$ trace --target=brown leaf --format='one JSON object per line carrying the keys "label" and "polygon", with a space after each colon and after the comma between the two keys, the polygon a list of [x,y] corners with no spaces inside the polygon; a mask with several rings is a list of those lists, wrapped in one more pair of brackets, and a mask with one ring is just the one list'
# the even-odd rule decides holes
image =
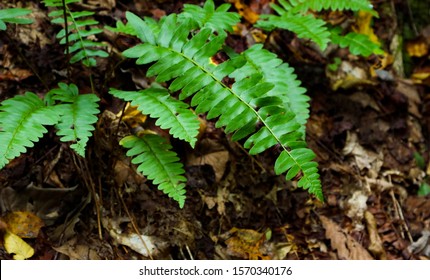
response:
{"label": "brown leaf", "polygon": [[40,230],[44,225],[43,221],[39,217],[34,214],[30,212],[24,212],[18,211],[16,212],[12,212],[8,214],[4,217],[4,221],[7,223],[9,231],[23,238],[36,238],[38,235]]}
{"label": "brown leaf", "polygon": [[387,256],[381,239],[378,233],[376,222],[376,220],[374,216],[371,212],[367,211],[364,214],[365,219],[367,224],[367,229],[369,234],[370,244],[368,248],[371,253],[376,257],[381,260],[386,260]]}
{"label": "brown leaf", "polygon": [[350,260],[373,260],[373,258],[366,249],[344,230],[337,224],[330,219],[326,217],[321,215],[319,217],[326,232],[326,238],[331,239],[331,245],[333,249],[337,250],[337,254],[339,259]]}
{"label": "brown leaf", "polygon": [[227,250],[228,254],[246,259],[254,260],[263,259],[270,259],[262,250],[262,246],[265,239],[265,233],[260,233],[254,230],[248,229],[244,229],[232,228],[227,234],[231,236],[225,242],[227,246]]}
{"label": "brown leaf", "polygon": [[209,165],[213,168],[215,175],[216,181],[219,182],[223,176],[226,168],[227,163],[229,160],[229,152],[227,151],[220,151],[211,153],[198,157],[196,157],[190,156],[187,163],[188,166],[194,166],[205,165],[205,164]]}

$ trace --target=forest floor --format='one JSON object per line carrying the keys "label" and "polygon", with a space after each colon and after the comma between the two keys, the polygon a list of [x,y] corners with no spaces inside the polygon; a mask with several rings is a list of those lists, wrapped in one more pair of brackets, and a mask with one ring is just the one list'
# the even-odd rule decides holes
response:
{"label": "forest floor", "polygon": [[[132,38],[106,31],[98,38],[110,46],[111,57],[98,60],[98,67],[90,69],[75,64],[70,68],[72,79],[84,93],[91,91],[87,76],[91,70],[101,102],[101,111],[94,135],[88,144],[86,159],[79,157],[51,131],[25,154],[14,160],[0,172],[1,231],[8,227],[24,227],[28,234],[26,241],[36,252],[30,259],[316,259],[430,259],[429,133],[430,129],[430,22],[419,21],[419,9],[408,7],[406,1],[372,0],[381,17],[373,19],[373,29],[387,54],[381,57],[360,58],[336,47],[323,53],[286,31],[274,31],[265,38],[265,47],[274,52],[293,67],[311,99],[311,113],[307,126],[307,142],[317,156],[325,200],[321,202],[283,177],[274,175],[273,166],[278,150],[272,149],[253,157],[210,121],[206,121],[195,150],[179,142],[171,142],[187,169],[187,199],[183,210],[136,171],[117,142],[129,128],[119,120],[124,104],[106,93],[109,87],[133,90],[151,82],[145,75],[145,69],[122,59],[119,53],[137,42]],[[47,9],[36,1],[24,1],[33,11],[34,24],[14,26],[0,33],[0,101],[28,91],[43,95],[60,82],[67,82],[67,61],[54,35],[61,28],[50,23]],[[100,23],[111,26],[129,10],[138,14],[158,18],[166,14],[181,12],[184,1],[138,1],[105,0],[85,2],[84,8],[94,11]],[[230,36],[226,42],[237,51],[241,51],[262,38],[262,33],[250,25],[254,16],[268,11],[268,0],[250,0],[240,8],[243,18],[237,34]],[[355,15],[346,13],[326,13],[330,20],[353,20]],[[20,6],[21,1],[0,4],[0,8]],[[0,259],[12,259],[0,244]],[[145,127],[154,127],[154,121],[148,118],[140,123]],[[430,12],[430,4],[422,4],[422,9]],[[232,1],[232,11],[238,6],[239,1]],[[196,5],[200,1],[185,1]]]}

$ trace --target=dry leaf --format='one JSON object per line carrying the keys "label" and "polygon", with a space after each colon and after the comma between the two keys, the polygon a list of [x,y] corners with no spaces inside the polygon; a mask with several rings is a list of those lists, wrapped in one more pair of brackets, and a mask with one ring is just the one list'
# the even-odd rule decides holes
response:
{"label": "dry leaf", "polygon": [[269,259],[269,258],[262,249],[262,246],[265,240],[265,233],[261,233],[254,230],[248,229],[244,229],[232,228],[227,234],[232,236],[225,241],[227,247],[227,251],[230,255],[252,260],[265,259]]}
{"label": "dry leaf", "polygon": [[367,211],[364,214],[365,219],[367,224],[367,229],[369,234],[370,244],[368,248],[371,253],[376,257],[381,260],[386,260],[387,258],[385,250],[381,239],[378,233],[376,222],[376,220],[374,216],[371,212]]}
{"label": "dry leaf", "polygon": [[227,151],[220,151],[211,153],[198,157],[190,156],[187,162],[188,167],[189,166],[195,166],[206,165],[204,164],[210,165],[213,169],[215,174],[215,178],[217,182],[219,182],[223,176],[226,168],[227,163],[229,160],[229,152]]}
{"label": "dry leaf", "polygon": [[10,232],[15,234],[23,238],[36,238],[38,235],[40,230],[44,225],[43,221],[39,217],[34,214],[30,212],[25,212],[17,211],[9,213],[4,217],[4,221],[8,224],[8,228]]}
{"label": "dry leaf", "polygon": [[239,14],[246,19],[249,23],[253,24],[257,22],[259,18],[259,15],[255,12],[248,6],[244,4],[243,4],[241,0],[233,0],[229,2],[233,3]]}
{"label": "dry leaf", "polygon": [[410,57],[422,57],[427,55],[428,54],[429,46],[427,42],[424,37],[421,36],[417,38],[406,43],[406,50]]}
{"label": "dry leaf", "polygon": [[379,41],[377,37],[374,32],[373,28],[371,27],[373,15],[369,12],[363,11],[359,11],[355,26],[353,27],[353,31],[354,31],[358,33],[363,34],[368,36],[372,42],[379,44]]}
{"label": "dry leaf", "polygon": [[33,256],[34,254],[34,249],[17,235],[16,235],[8,230],[6,230],[4,237],[4,246],[6,250],[9,254],[14,254],[13,258],[16,260],[22,260],[27,259]]}
{"label": "dry leaf", "polygon": [[322,224],[326,231],[326,238],[331,239],[331,247],[336,250],[339,259],[350,260],[373,260],[372,256],[370,255],[368,251],[351,236],[337,224],[330,219],[324,216],[319,216]]}

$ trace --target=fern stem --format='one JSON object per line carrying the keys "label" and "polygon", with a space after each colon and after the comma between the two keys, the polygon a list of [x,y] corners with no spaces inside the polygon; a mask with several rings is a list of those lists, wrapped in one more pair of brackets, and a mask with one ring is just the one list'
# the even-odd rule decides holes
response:
{"label": "fern stem", "polygon": [[71,74],[70,67],[70,63],[69,56],[70,58],[69,46],[68,27],[67,12],[67,8],[65,0],[62,0],[63,12],[64,21],[65,25],[65,29],[66,37],[65,35],[66,43],[66,49],[67,67],[67,77],[69,82],[70,82]]}

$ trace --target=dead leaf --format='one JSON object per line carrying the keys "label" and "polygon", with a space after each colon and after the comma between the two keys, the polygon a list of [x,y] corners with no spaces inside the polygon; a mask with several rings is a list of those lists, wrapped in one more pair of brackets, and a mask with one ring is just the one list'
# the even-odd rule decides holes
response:
{"label": "dead leaf", "polygon": [[187,165],[190,166],[210,165],[213,169],[215,174],[215,178],[218,183],[222,178],[225,172],[226,167],[227,163],[229,160],[229,152],[227,151],[217,151],[219,152],[215,152],[211,153],[198,157],[193,156],[193,155],[188,158]]}
{"label": "dead leaf", "polygon": [[265,233],[261,233],[250,229],[245,229],[233,228],[226,234],[231,236],[224,242],[227,246],[227,251],[230,255],[239,257],[245,259],[253,260],[264,259],[271,259],[265,252],[262,252],[262,246],[265,240]]}
{"label": "dead leaf", "polygon": [[408,246],[408,251],[411,253],[419,254],[419,253],[428,257],[430,257],[430,231],[428,230],[422,230],[422,235],[419,239]]}
{"label": "dead leaf", "polygon": [[72,260],[99,260],[101,259],[97,252],[89,246],[85,244],[79,244],[78,238],[74,237],[73,239],[69,240],[61,246],[59,247],[54,247],[53,249],[60,253],[65,255],[69,257],[71,261]]}
{"label": "dead leaf", "polygon": [[4,246],[6,250],[9,254],[13,254],[13,258],[16,260],[22,260],[27,259],[33,256],[34,254],[34,249],[17,235],[13,233],[8,230],[6,230],[4,237]]}
{"label": "dead leaf", "polygon": [[352,30],[358,33],[363,34],[368,36],[372,42],[379,44],[379,42],[378,38],[374,32],[373,28],[372,27],[372,22],[373,16],[370,12],[364,11],[360,11],[359,10],[355,25]]}
{"label": "dead leaf", "polygon": [[237,9],[239,14],[246,19],[249,23],[253,24],[257,22],[259,18],[259,15],[250,8],[250,7],[243,3],[242,2],[241,0],[230,0],[229,2],[234,4],[235,8]]}
{"label": "dead leaf", "polygon": [[18,235],[19,237],[26,238],[36,238],[38,235],[40,230],[44,225],[43,221],[39,217],[32,213],[28,212],[17,211],[13,212],[7,214],[4,218],[4,222],[6,222],[8,226],[9,231],[14,234]]}
{"label": "dead leaf", "polygon": [[343,229],[337,224],[330,219],[326,217],[321,215],[319,217],[326,232],[326,238],[331,239],[331,245],[333,249],[337,250],[337,254],[339,259],[348,260],[373,260],[373,258],[366,249],[351,236]]}
{"label": "dead leaf", "polygon": [[406,52],[412,57],[423,57],[427,55],[428,54],[429,46],[427,40],[423,37],[421,36],[417,38],[406,43]]}
{"label": "dead leaf", "polygon": [[377,227],[376,220],[374,216],[371,212],[367,211],[364,213],[365,221],[366,219],[367,229],[369,234],[370,244],[368,248],[371,253],[378,259],[382,260],[386,260],[387,256],[381,239],[378,233]]}

